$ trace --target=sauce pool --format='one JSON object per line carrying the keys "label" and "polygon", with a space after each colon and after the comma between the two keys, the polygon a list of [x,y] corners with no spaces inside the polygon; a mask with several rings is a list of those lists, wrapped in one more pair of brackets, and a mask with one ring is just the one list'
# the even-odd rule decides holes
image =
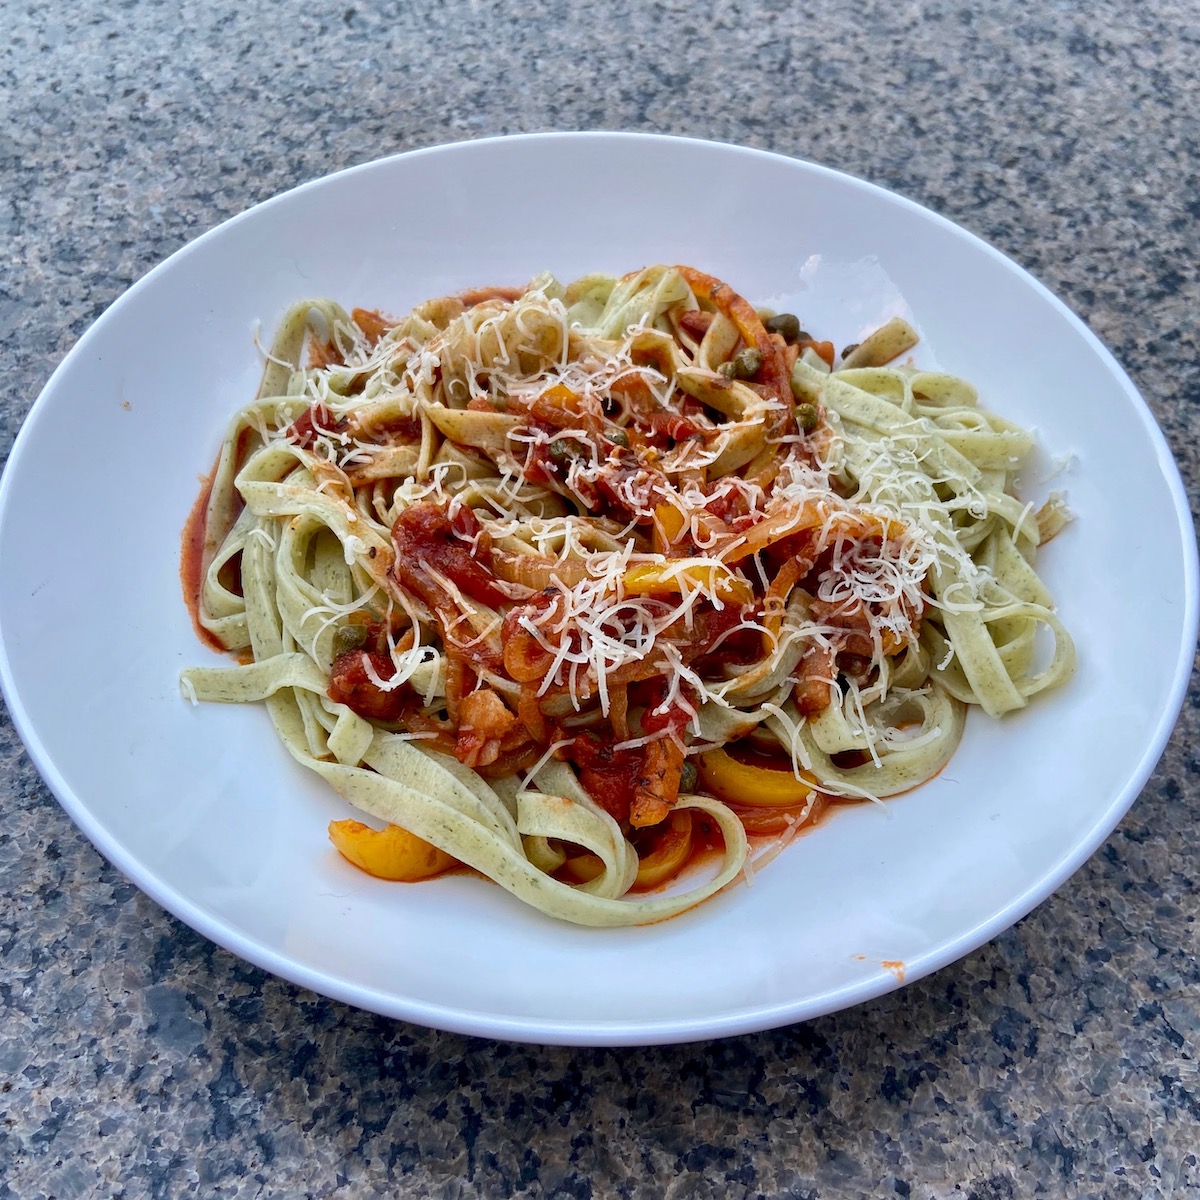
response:
{"label": "sauce pool", "polygon": [[216,651],[223,652],[226,648],[200,623],[199,602],[202,584],[207,527],[206,514],[216,472],[215,464],[213,470],[203,480],[201,489],[189,513],[182,532],[179,574],[184,599],[194,630],[202,642]]}

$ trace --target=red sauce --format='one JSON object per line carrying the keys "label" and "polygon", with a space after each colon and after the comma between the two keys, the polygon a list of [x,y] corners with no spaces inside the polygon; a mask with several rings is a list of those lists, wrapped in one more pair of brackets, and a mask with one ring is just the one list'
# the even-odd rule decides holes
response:
{"label": "red sauce", "polygon": [[619,822],[623,823],[628,821],[632,803],[645,758],[644,750],[614,750],[612,741],[605,741],[592,735],[582,735],[564,750],[564,756],[578,766],[581,784],[594,800]]}
{"label": "red sauce", "polygon": [[667,688],[665,681],[653,680],[642,686],[640,699],[644,700],[646,709],[641,718],[643,732],[647,735],[668,732],[681,739],[693,715],[700,707],[699,698],[691,685],[685,683],[681,689],[680,700],[660,712]]}
{"label": "red sauce", "polygon": [[[645,895],[668,890],[690,876],[716,873],[724,853],[724,844],[718,828],[714,822],[698,814],[694,823],[692,844],[688,858],[678,872],[665,882],[651,889],[635,889],[636,894]],[[750,860],[777,843],[781,832],[755,833],[748,829],[749,855]],[[839,804],[828,802],[817,805],[812,814],[794,836],[803,836],[820,825]],[[758,809],[747,811],[765,813],[771,810]],[[856,800],[847,803],[861,803]]]}
{"label": "red sauce", "polygon": [[779,806],[781,807],[729,805],[742,823],[753,848],[762,850],[788,830],[790,822],[802,816],[807,807],[809,812],[799,832],[804,833],[820,824],[831,810],[835,802],[832,798],[820,793],[810,809],[807,802],[793,806]]}
{"label": "red sauce", "polygon": [[202,584],[207,530],[206,515],[216,471],[216,464],[203,480],[201,490],[190,511],[182,531],[180,566],[179,571],[184,600],[195,631],[200,640],[214,650],[224,651],[225,647],[200,623],[199,602]]}
{"label": "red sauce", "polygon": [[313,369],[323,369],[331,366],[343,365],[344,360],[336,344],[332,342],[322,342],[314,336],[310,336],[308,345],[309,357],[309,366]]}
{"label": "red sauce", "polygon": [[707,332],[716,314],[698,309],[691,309],[680,313],[678,319],[680,326],[694,338],[698,340],[702,339]]}
{"label": "red sauce", "polygon": [[[640,511],[634,513],[622,495],[622,485],[632,485],[635,491],[642,489],[640,478],[645,472],[644,465],[631,455],[622,455],[618,461],[603,475],[595,483],[596,490],[605,502],[604,515],[613,515],[623,523],[633,519],[638,525],[649,525],[653,517],[647,517]],[[651,489],[651,508],[662,494]]]}
{"label": "red sauce", "polygon": [[390,656],[361,650],[341,654],[332,664],[328,694],[336,702],[343,703],[361,717],[382,722],[394,722],[399,720],[408,704],[408,688],[397,688],[391,691],[386,691],[378,687],[367,672],[368,660],[377,677],[385,681],[395,674],[395,665]]}
{"label": "red sauce", "polygon": [[466,290],[458,294],[458,298],[466,308],[472,308],[487,301],[497,299],[510,303],[514,302],[524,294],[524,289],[517,287],[482,287]]}
{"label": "red sauce", "polygon": [[422,567],[423,563],[448,578],[466,595],[482,603],[496,607],[511,602],[492,571],[490,552],[481,544],[479,550],[474,552],[440,507],[423,502],[406,509],[396,521],[392,533],[396,552],[395,575],[402,585],[415,593],[436,610],[444,600],[444,594]]}
{"label": "red sauce", "polygon": [[386,318],[377,310],[368,310],[360,308],[353,308],[351,318],[363,333],[367,340],[369,345],[373,347],[396,323]]}
{"label": "red sauce", "polygon": [[747,606],[727,602],[719,609],[705,601],[703,607],[698,606],[694,619],[695,631],[692,643],[687,649],[687,659],[702,676],[713,669],[720,670],[726,664],[752,664],[761,655],[762,635],[754,629],[736,630],[737,626],[753,615],[753,611]]}
{"label": "red sauce", "polygon": [[332,419],[332,414],[322,403],[309,408],[296,419],[288,429],[285,436],[299,446],[308,449],[312,447],[320,433],[327,431]]}
{"label": "red sauce", "polygon": [[652,433],[664,436],[676,442],[680,442],[696,436],[700,433],[700,428],[685,416],[668,411],[656,411],[649,417],[649,428]]}

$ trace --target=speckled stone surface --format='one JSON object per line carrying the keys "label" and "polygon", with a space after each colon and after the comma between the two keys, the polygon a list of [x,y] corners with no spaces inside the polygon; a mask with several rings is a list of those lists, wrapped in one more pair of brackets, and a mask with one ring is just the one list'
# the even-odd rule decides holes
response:
{"label": "speckled stone surface", "polygon": [[[538,1049],[441,1034],[367,1015],[263,975],[172,920],[103,861],[59,810],[0,713],[0,1197],[510,1196],[629,1197],[1154,1197],[1200,1193],[1200,969],[1197,959],[1200,688],[1194,684],[1167,753],[1129,817],[1077,876],[1017,927],[960,963],[864,1007],[776,1032],[698,1045],[636,1050]],[[899,190],[995,242],[1065,298],[1112,348],[1149,400],[1181,463],[1195,505],[1200,387],[1196,329],[1200,208],[1200,19],[1186,0],[856,4],[737,2],[577,5],[458,0],[436,5],[152,0],[51,5],[7,2],[0,56],[0,236],[1,456],[49,373],[91,321],[138,276],[201,231],[292,184],[390,152],[492,133],[590,128],[662,131],[737,141],[813,159]]]}

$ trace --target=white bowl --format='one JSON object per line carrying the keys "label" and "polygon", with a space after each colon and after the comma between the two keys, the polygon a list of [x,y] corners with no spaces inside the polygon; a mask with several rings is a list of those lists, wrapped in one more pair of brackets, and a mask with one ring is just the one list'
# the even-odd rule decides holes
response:
{"label": "white bowl", "polygon": [[[1197,570],[1191,520],[1173,459],[1144,402],[1098,339],[1037,281],[975,237],[912,203],[823,167],[725,145],[650,136],[585,134],[502,138],[423,150],[345,171],[275,198],[209,232],[152,271],[103,315],[57,369],[23,426],[0,485],[0,680],[17,728],[55,796],[102,853],[166,909],[232,952],[297,983],[379,1013],[473,1034],[556,1043],[608,1044],[676,1041],[773,1027],[864,1001],[954,960],[1008,927],[1064,881],[1111,832],[1155,766],[1180,708],[1196,639]],[[896,312],[909,316],[924,335],[916,359],[970,378],[989,408],[1037,430],[1047,457],[1073,455],[1058,479],[1078,519],[1046,550],[1042,570],[1078,643],[1080,666],[1070,685],[999,723],[973,714],[961,749],[938,780],[887,805],[842,810],[756,876],[684,916],[651,928],[599,932],[551,922],[485,881],[457,876],[415,886],[380,883],[344,864],[328,844],[324,826],[346,808],[284,753],[260,708],[186,705],[176,686],[181,667],[217,659],[197,642],[181,598],[177,568],[181,527],[230,414],[253,394],[262,364],[254,342],[296,298],[318,295],[398,313],[425,298],[475,285],[518,284],[547,268],[564,280],[589,271],[623,272],[656,261],[687,262],[725,279],[755,302],[796,310],[811,330],[844,345]]]}

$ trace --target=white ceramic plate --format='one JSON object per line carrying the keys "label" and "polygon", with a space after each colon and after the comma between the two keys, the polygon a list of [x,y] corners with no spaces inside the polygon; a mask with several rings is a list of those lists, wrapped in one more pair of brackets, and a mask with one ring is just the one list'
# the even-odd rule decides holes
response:
{"label": "white ceramic plate", "polygon": [[[1184,492],[1165,442],[1129,380],[1092,334],[1041,285],[983,242],[910,202],[827,169],[755,151],[669,138],[599,134],[534,136],[456,144],[368,164],[294,190],[233,219],[168,259],[112,306],[60,365],[24,425],[0,485],[0,677],[16,724],[49,787],[100,851],[162,906],[232,952],[302,985],[365,1008],[441,1028],[523,1040],[588,1044],[668,1042],[772,1027],[858,1003],[955,960],[1012,924],[1065,880],[1115,826],[1153,769],[1175,720],[1190,670],[1196,627],[1196,556]],[[590,271],[622,272],[654,261],[685,261],[724,278],[755,302],[796,309],[809,327],[843,345],[896,312],[908,315],[924,334],[917,359],[972,379],[989,407],[1037,430],[1048,456],[1075,455],[1053,486],[1065,488],[1078,519],[1046,552],[1043,569],[1081,651],[1079,673],[1068,687],[999,724],[975,715],[959,753],[937,781],[888,805],[842,811],[756,877],[678,919],[647,929],[595,931],[550,922],[494,886],[465,877],[407,886],[375,882],[342,863],[326,841],[325,822],[347,813],[340,801],[285,755],[260,708],[186,705],[176,687],[181,667],[216,659],[195,640],[176,575],[180,529],[230,414],[254,392],[262,364],[254,340],[297,298],[319,295],[399,313],[422,299],[475,285],[520,283],[546,268],[565,279]]]}

